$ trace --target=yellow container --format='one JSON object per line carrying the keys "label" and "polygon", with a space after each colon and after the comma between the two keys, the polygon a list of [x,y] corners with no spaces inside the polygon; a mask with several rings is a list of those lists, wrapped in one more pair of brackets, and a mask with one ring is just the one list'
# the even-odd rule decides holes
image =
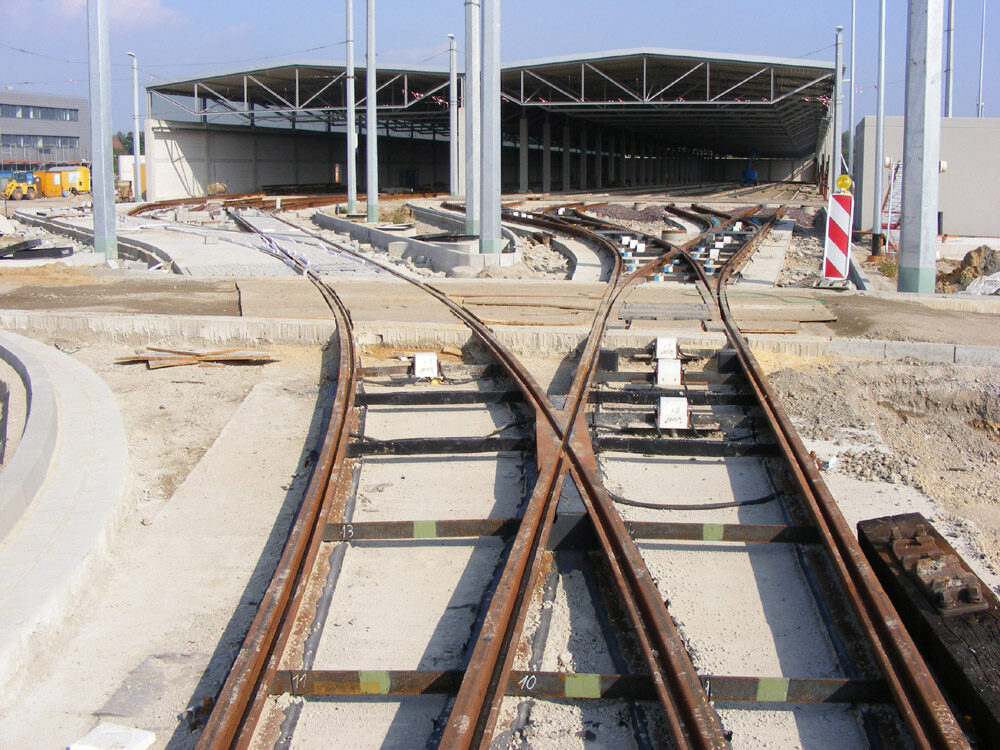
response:
{"label": "yellow container", "polygon": [[61,168],[58,170],[62,176],[63,189],[72,194],[91,192],[91,188],[90,171],[88,167],[83,166],[68,168]]}
{"label": "yellow container", "polygon": [[64,193],[73,194],[91,192],[90,169],[84,166],[77,167],[58,167],[42,172],[35,173],[42,194],[47,197],[61,197]]}
{"label": "yellow container", "polygon": [[43,172],[35,171],[35,177],[37,186],[44,197],[57,197],[61,196],[63,191],[61,173],[57,172]]}

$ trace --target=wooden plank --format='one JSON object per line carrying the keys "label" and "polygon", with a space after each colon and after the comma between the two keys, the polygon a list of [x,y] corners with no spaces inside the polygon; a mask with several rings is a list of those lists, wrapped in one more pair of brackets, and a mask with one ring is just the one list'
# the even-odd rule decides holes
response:
{"label": "wooden plank", "polygon": [[[958,709],[957,714],[971,718],[983,747],[1000,747],[1000,602],[988,586],[977,577],[952,547],[920,513],[913,513],[859,522],[858,529],[861,546],[922,654],[932,667],[940,683]],[[942,608],[932,601],[934,594],[918,581],[914,560],[918,555],[925,560],[937,559],[924,571],[937,569],[948,562],[943,558],[954,555],[962,580],[950,579],[951,587],[937,585],[941,597],[955,599],[954,606]],[[985,606],[981,611],[968,611],[978,606]]]}
{"label": "wooden plank", "polygon": [[241,349],[229,349],[206,352],[199,352],[192,350],[187,350],[163,348],[149,346],[148,351],[157,352],[187,356],[201,357],[216,356],[242,351]]}

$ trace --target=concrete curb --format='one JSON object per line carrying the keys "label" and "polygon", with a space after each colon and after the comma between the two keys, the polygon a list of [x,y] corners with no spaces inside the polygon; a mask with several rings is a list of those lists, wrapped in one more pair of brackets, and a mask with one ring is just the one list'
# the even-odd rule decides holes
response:
{"label": "concrete curb", "polygon": [[[128,260],[137,260],[151,266],[159,263],[168,268],[171,272],[179,275],[184,273],[167,252],[150,243],[125,236],[119,232],[127,232],[128,228],[119,230],[118,243],[120,256]],[[23,223],[39,227],[53,233],[63,235],[86,244],[93,244],[93,231],[75,224],[53,218],[43,217],[28,211],[15,211],[15,218]]]}
{"label": "concrete curb", "polygon": [[[107,554],[109,542],[123,515],[127,448],[121,417],[114,395],[94,373],[72,358],[35,341],[4,332],[0,336],[4,356],[18,371],[27,373],[26,388],[30,382],[29,422],[41,418],[44,428],[26,429],[11,461],[18,460],[23,450],[30,457],[35,469],[21,480],[22,498],[29,495],[27,505],[0,542],[0,684],[8,685],[12,679],[27,679],[24,666],[52,637],[52,628],[60,623],[80,594],[95,564]],[[6,507],[5,521],[12,510]]]}
{"label": "concrete curb", "polygon": [[511,239],[515,252],[503,253],[495,255],[483,255],[476,252],[468,252],[378,229],[364,224],[360,224],[319,212],[312,215],[312,221],[322,228],[348,235],[356,241],[388,250],[400,243],[406,247],[399,255],[406,258],[424,257],[433,270],[443,272],[459,267],[468,267],[478,270],[490,265],[503,266],[512,265],[522,258],[517,250],[516,239]]}
{"label": "concrete curb", "polygon": [[0,474],[0,540],[4,539],[17,523],[45,481],[58,444],[58,409],[52,381],[45,367],[23,344],[22,337],[0,331],[0,357],[12,367],[22,381],[28,404],[27,417],[18,447]]}
{"label": "concrete curb", "polygon": [[[0,327],[35,332],[45,335],[93,334],[119,341],[151,342],[182,338],[214,343],[233,342],[248,344],[325,345],[336,333],[335,321],[211,316],[175,316],[101,313],[0,310]],[[924,362],[987,366],[1000,366],[1000,347],[865,339],[753,334],[746,336],[752,347],[761,351],[807,357],[835,356],[889,360],[912,359]],[[382,345],[397,348],[438,348],[446,345],[463,347],[473,339],[466,328],[458,324],[432,324],[402,321],[362,321],[354,325],[359,345]],[[515,352],[533,354],[567,351],[584,340],[589,329],[582,326],[536,327],[493,325],[502,342]],[[646,328],[640,331],[612,329],[607,332],[607,346],[646,346],[657,334],[656,329]],[[674,336],[687,346],[720,347],[726,342],[722,333],[663,331],[663,335]]]}
{"label": "concrete curb", "polygon": [[48,335],[95,334],[108,337],[112,340],[154,342],[166,339],[194,339],[209,342],[236,341],[255,344],[277,343],[319,345],[325,345],[337,331],[334,320],[305,319],[307,320],[218,316],[174,316],[143,314],[0,310],[0,327],[10,330],[35,331]]}

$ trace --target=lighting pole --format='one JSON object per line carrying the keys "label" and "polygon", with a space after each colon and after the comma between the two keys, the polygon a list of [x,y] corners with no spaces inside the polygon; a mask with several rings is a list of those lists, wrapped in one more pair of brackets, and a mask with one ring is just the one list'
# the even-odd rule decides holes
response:
{"label": "lighting pole", "polygon": [[881,255],[881,205],[883,181],[884,139],[884,119],[885,99],[884,95],[885,81],[885,40],[886,0],[880,0],[879,5],[877,83],[876,138],[875,161],[872,177],[873,193],[872,255]]}
{"label": "lighting pole", "polygon": [[855,144],[854,137],[856,76],[855,71],[855,49],[856,27],[856,0],[852,0],[851,11],[851,32],[850,55],[850,91],[848,101],[848,142],[849,146],[848,163],[848,172],[853,179],[855,175],[854,165],[855,161]]}
{"label": "lighting pole", "polygon": [[346,113],[347,201],[347,215],[357,214],[357,128],[355,94],[353,0],[346,0],[346,64],[345,79]]}
{"label": "lighting pole", "polygon": [[942,94],[941,88],[943,0],[910,0],[908,9],[906,86],[904,128],[902,192],[902,208],[897,286],[897,291],[931,294],[935,292],[935,266],[938,226],[941,116]]}
{"label": "lighting pole", "polygon": [[981,48],[980,62],[979,89],[977,103],[977,118],[984,118],[984,100],[983,91],[986,29],[986,0],[983,0],[982,13]]}
{"label": "lighting pole", "polygon": [[89,104],[90,108],[92,177],[91,186],[93,207],[94,241],[95,252],[103,253],[108,263],[117,262],[118,256],[112,174],[108,173],[112,158],[111,149],[110,51],[109,36],[109,20],[106,0],[88,0]]}
{"label": "lighting pole", "polygon": [[133,141],[133,199],[136,203],[141,201],[143,192],[142,187],[142,172],[140,162],[140,124],[139,101],[138,66],[136,53],[126,52],[132,59],[133,85],[133,127],[132,131]]}
{"label": "lighting pole", "polygon": [[460,162],[459,151],[460,147],[458,129],[458,93],[457,70],[457,46],[454,34],[448,34],[449,44],[449,173],[450,194],[454,197],[459,194],[460,189],[459,160]]}
{"label": "lighting pole", "polygon": [[367,221],[373,223],[378,221],[378,161],[377,138],[377,95],[376,72],[375,31],[375,0],[366,0],[367,5],[366,116],[366,187]]}
{"label": "lighting pole", "polygon": [[482,106],[481,91],[481,17],[479,0],[465,0],[465,74],[464,87],[466,163],[465,196],[465,234],[477,238],[480,231],[481,201],[481,110]]}
{"label": "lighting pole", "polygon": [[829,178],[829,191],[831,195],[834,191],[837,177],[842,173],[842,116],[843,103],[842,88],[843,26],[837,26],[836,35],[835,74],[835,88],[833,118],[832,124],[834,133],[833,153]]}
{"label": "lighting pole", "polygon": [[948,0],[948,26],[945,32],[946,54],[945,97],[945,117],[949,118],[953,116],[953,77],[954,55],[954,27],[955,13],[954,0]]}
{"label": "lighting pole", "polygon": [[501,152],[502,148],[500,70],[500,0],[482,0],[482,165],[481,170],[482,220],[480,249],[483,254],[498,254],[502,252],[503,242],[501,231]]}

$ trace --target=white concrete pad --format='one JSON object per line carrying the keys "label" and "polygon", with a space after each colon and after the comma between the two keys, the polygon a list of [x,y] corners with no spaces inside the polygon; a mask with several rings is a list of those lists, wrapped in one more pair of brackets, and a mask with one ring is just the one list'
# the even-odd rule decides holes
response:
{"label": "white concrete pad", "polygon": [[84,737],[69,745],[68,750],[146,750],[154,743],[156,737],[154,733],[138,729],[132,729],[115,724],[102,722]]}

